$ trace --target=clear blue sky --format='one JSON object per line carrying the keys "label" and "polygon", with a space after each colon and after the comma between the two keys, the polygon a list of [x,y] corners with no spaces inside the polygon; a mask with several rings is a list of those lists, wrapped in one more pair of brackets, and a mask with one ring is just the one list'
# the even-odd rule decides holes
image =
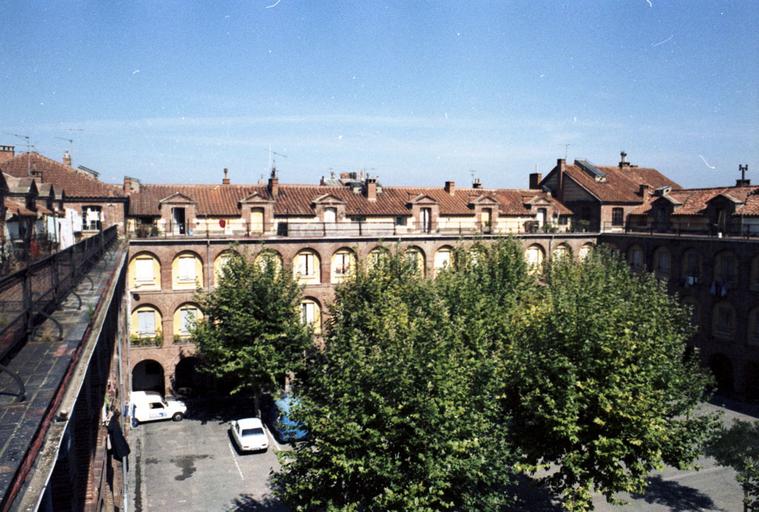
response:
{"label": "clear blue sky", "polygon": [[289,157],[278,159],[282,182],[315,183],[332,168],[339,171],[365,168],[386,184],[442,184],[447,178],[466,184],[473,168],[487,186],[523,187],[535,166],[547,173],[569,143],[568,158],[586,158],[600,164],[615,164],[622,148],[634,163],[657,167],[687,187],[733,183],[739,163],[749,163],[754,181],[759,183],[759,1],[642,0],[445,2],[381,1],[251,0],[239,2],[140,1],[2,2],[0,25],[0,143],[24,144],[8,133],[30,134],[40,152],[59,159],[69,143],[56,137],[73,139],[73,162],[99,170],[107,181],[120,181],[125,173],[149,182],[219,182],[223,167],[229,167],[233,182],[254,182],[267,171],[269,146]]}

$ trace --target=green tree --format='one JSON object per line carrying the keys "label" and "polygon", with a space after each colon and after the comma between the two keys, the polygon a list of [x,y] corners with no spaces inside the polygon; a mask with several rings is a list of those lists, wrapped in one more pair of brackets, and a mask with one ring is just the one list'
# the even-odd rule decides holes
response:
{"label": "green tree", "polygon": [[525,304],[516,322],[514,339],[507,359],[506,408],[513,417],[512,438],[524,455],[525,469],[550,468],[546,482],[562,497],[568,510],[590,510],[592,492],[599,491],[612,501],[614,492],[641,492],[650,472],[666,463],[680,468],[694,461],[715,426],[715,417],[696,413],[709,381],[693,357],[686,356],[686,340],[692,335],[688,310],[667,294],[663,284],[650,274],[632,274],[624,262],[608,251],[598,250],[582,263],[563,260],[549,267],[537,297]]}
{"label": "green tree", "polygon": [[302,291],[289,272],[282,268],[276,258],[265,256],[256,260],[236,255],[223,267],[217,287],[212,291],[198,296],[204,316],[192,331],[205,369],[214,376],[232,384],[232,393],[252,393],[258,401],[259,393],[275,391],[281,388],[287,375],[298,372],[303,367],[305,351],[313,344],[311,334],[298,317]]}
{"label": "green tree", "polygon": [[737,473],[737,479],[744,493],[744,510],[754,512],[759,511],[759,422],[751,422],[736,420],[731,428],[723,429],[720,433],[708,447],[707,454],[713,456],[720,465],[733,467]]}
{"label": "green tree", "polygon": [[359,270],[353,279],[338,287],[323,351],[314,351],[299,390],[300,403],[293,414],[305,424],[310,433],[310,439],[284,455],[282,472],[274,476],[277,493],[296,510],[361,511],[497,511],[508,500],[505,491],[514,461],[509,449],[508,422],[501,416],[493,385],[497,380],[486,374],[496,366],[470,345],[433,282],[421,278],[404,256],[397,254],[381,261],[369,271]]}

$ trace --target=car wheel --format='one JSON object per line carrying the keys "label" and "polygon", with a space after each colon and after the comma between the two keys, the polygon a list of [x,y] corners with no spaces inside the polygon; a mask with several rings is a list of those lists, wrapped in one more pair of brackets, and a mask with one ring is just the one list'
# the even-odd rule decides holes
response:
{"label": "car wheel", "polygon": [[184,417],[182,413],[178,412],[172,416],[172,420],[176,422],[181,421],[183,418]]}

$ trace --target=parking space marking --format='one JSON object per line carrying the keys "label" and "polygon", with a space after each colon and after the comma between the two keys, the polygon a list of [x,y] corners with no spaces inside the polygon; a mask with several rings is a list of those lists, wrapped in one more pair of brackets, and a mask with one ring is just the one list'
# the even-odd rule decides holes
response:
{"label": "parking space marking", "polygon": [[264,425],[264,428],[273,444],[275,451],[281,451],[282,449],[281,445],[278,443],[274,436],[266,425]]}
{"label": "parking space marking", "polygon": [[232,455],[233,460],[236,467],[240,476],[243,481],[245,480],[243,473],[237,461],[237,458],[233,447],[231,442],[232,441],[228,442],[228,446]]}

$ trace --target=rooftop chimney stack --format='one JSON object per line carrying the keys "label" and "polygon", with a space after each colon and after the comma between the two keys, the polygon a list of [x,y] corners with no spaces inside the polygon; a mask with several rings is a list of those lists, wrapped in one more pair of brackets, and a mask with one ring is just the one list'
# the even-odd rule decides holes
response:
{"label": "rooftop chimney stack", "polygon": [[455,181],[446,181],[445,184],[444,189],[449,195],[454,196],[455,194]]}
{"label": "rooftop chimney stack", "polygon": [[141,182],[136,178],[131,177],[127,176],[124,176],[123,183],[123,191],[125,194],[136,193],[140,193],[140,188]]}
{"label": "rooftop chimney stack", "polygon": [[563,201],[564,183],[564,176],[566,169],[566,159],[562,158],[557,159],[558,179],[558,184],[557,197],[559,201]]}
{"label": "rooftop chimney stack", "polygon": [[377,182],[376,178],[366,178],[366,194],[367,200],[371,202],[375,202],[377,198]]}
{"label": "rooftop chimney stack", "polygon": [[222,182],[223,185],[228,185],[230,184],[230,180],[228,176],[228,169],[226,168],[223,169],[223,174],[224,176]]}
{"label": "rooftop chimney stack", "polygon": [[68,150],[67,149],[64,153],[63,158],[63,164],[70,167],[72,166],[72,159],[70,154]]}
{"label": "rooftop chimney stack", "polygon": [[529,176],[529,189],[533,190],[537,190],[540,189],[540,184],[542,180],[542,173],[534,172],[536,173],[531,173]]}
{"label": "rooftop chimney stack", "polygon": [[267,185],[267,189],[272,198],[275,199],[278,197],[279,187],[279,182],[276,169],[274,166],[271,171],[271,174]]}
{"label": "rooftop chimney stack", "polygon": [[628,155],[625,151],[621,151],[620,154],[620,160],[618,166],[621,170],[623,168],[629,167],[632,165],[626,159]]}
{"label": "rooftop chimney stack", "polygon": [[648,184],[640,184],[639,187],[639,195],[643,198],[645,199],[649,186]]}
{"label": "rooftop chimney stack", "polygon": [[11,145],[0,145],[0,164],[14,158],[15,154],[15,146]]}
{"label": "rooftop chimney stack", "polygon": [[738,180],[736,180],[736,187],[746,186],[750,186],[750,179],[746,179],[746,172],[748,172],[748,164],[739,164],[738,169],[741,174],[741,178]]}
{"label": "rooftop chimney stack", "polygon": [[473,179],[472,188],[475,189],[480,189],[483,187],[479,178],[475,178]]}

